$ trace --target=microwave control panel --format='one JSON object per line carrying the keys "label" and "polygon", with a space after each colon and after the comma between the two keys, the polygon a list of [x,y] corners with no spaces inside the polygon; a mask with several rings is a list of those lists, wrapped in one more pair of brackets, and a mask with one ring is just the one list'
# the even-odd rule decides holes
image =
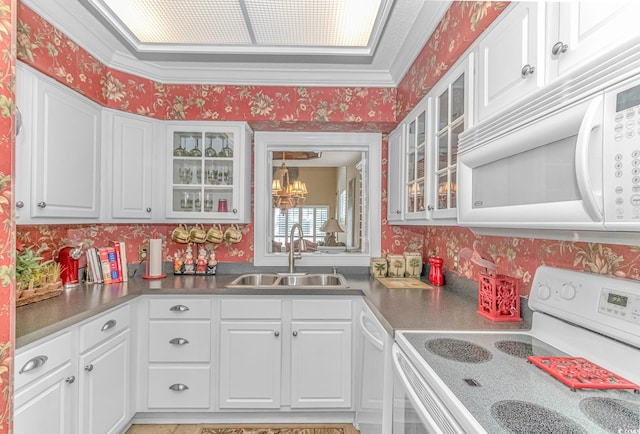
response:
{"label": "microwave control panel", "polygon": [[627,83],[623,83],[615,88],[605,92],[603,140],[603,159],[604,169],[603,173],[605,228],[619,230],[640,230],[640,85],[632,86]]}

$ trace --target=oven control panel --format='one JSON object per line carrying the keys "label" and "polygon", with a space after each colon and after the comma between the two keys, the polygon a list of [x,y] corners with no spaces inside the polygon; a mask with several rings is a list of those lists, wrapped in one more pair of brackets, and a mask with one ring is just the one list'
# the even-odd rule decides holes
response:
{"label": "oven control panel", "polygon": [[529,307],[537,313],[546,314],[627,343],[640,348],[640,281],[624,279],[578,271],[545,266],[541,266],[536,271],[528,301]]}
{"label": "oven control panel", "polygon": [[624,292],[616,289],[602,288],[601,291],[598,307],[598,311],[603,314],[640,324],[640,294],[633,294]]}

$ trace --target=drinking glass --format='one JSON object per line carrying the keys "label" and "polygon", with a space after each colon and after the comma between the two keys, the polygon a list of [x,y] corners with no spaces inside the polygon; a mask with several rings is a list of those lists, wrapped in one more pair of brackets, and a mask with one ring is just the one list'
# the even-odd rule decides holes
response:
{"label": "drinking glass", "polygon": [[228,139],[225,135],[224,142],[224,143],[223,147],[220,152],[220,156],[225,157],[232,157],[233,155],[233,150],[228,145]]}
{"label": "drinking glass", "polygon": [[213,138],[209,138],[209,142],[208,146],[205,150],[205,157],[216,157],[216,152],[212,145],[213,141]]}
{"label": "drinking glass", "polygon": [[184,143],[184,137],[180,137],[180,142],[178,148],[174,149],[173,154],[175,156],[184,156],[186,155],[186,151],[183,145]]}
{"label": "drinking glass", "polygon": [[190,155],[196,157],[201,157],[202,155],[202,153],[199,147],[199,137],[196,137],[195,140],[196,141],[195,146],[190,152]]}

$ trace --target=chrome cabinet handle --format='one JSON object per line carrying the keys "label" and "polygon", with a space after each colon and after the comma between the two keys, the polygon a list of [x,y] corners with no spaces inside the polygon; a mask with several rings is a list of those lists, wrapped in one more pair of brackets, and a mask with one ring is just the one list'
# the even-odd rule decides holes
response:
{"label": "chrome cabinet handle", "polygon": [[152,211],[151,207],[147,207],[146,210],[147,213],[150,213]]}
{"label": "chrome cabinet handle", "polygon": [[237,214],[238,210],[234,208],[232,211],[234,214]]}
{"label": "chrome cabinet handle", "polygon": [[293,331],[293,333],[292,333],[294,337],[298,335],[298,332],[297,331]]}
{"label": "chrome cabinet handle", "polygon": [[566,52],[568,48],[568,45],[560,41],[553,45],[551,52],[552,50],[552,55],[557,56]]}
{"label": "chrome cabinet handle", "polygon": [[183,338],[174,338],[170,340],[169,343],[175,345],[184,345],[189,344],[189,341],[187,339]]}
{"label": "chrome cabinet handle", "polygon": [[169,387],[170,390],[180,392],[185,391],[189,389],[188,386],[185,385],[180,383],[177,383],[170,386]]}
{"label": "chrome cabinet handle", "polygon": [[535,67],[528,64],[524,66],[523,65],[521,72],[521,76],[524,78],[534,74],[536,69]]}
{"label": "chrome cabinet handle", "polygon": [[71,384],[75,382],[76,377],[74,376],[70,376],[65,379],[65,382]]}
{"label": "chrome cabinet handle", "polygon": [[117,321],[112,319],[108,321],[102,326],[101,331],[106,331],[116,326],[117,322]]}
{"label": "chrome cabinet handle", "polygon": [[20,208],[19,209],[24,207],[24,202],[22,201],[17,201],[16,204],[16,208]]}
{"label": "chrome cabinet handle", "polygon": [[189,307],[182,305],[173,305],[169,310],[173,312],[185,312],[190,310]]}
{"label": "chrome cabinet handle", "polygon": [[274,331],[274,335],[275,337],[279,337],[280,333],[279,331]]}
{"label": "chrome cabinet handle", "polygon": [[427,208],[428,211],[432,211],[434,210],[434,206],[432,205],[428,205]]}
{"label": "chrome cabinet handle", "polygon": [[39,203],[38,201],[37,206],[41,208],[45,208],[47,206],[46,203],[47,202],[42,201],[40,202]]}
{"label": "chrome cabinet handle", "polygon": [[40,355],[31,359],[23,365],[23,367],[19,370],[19,374],[25,373],[42,366],[47,362],[48,358],[46,355]]}
{"label": "chrome cabinet handle", "polygon": [[85,371],[89,372],[93,371],[94,367],[92,364],[88,364],[90,365],[86,365],[84,368]]}
{"label": "chrome cabinet handle", "polygon": [[396,214],[401,214],[401,211],[400,210],[396,210]]}

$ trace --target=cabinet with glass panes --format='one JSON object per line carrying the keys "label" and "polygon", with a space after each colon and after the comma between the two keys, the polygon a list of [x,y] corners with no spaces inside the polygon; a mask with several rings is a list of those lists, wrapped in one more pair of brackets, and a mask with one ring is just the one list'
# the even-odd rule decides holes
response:
{"label": "cabinet with glass panes", "polygon": [[200,221],[246,223],[250,218],[250,148],[252,134],[246,123],[238,122],[175,122],[167,126],[169,156],[167,170],[169,187],[167,193],[166,210],[167,218],[175,218]]}

